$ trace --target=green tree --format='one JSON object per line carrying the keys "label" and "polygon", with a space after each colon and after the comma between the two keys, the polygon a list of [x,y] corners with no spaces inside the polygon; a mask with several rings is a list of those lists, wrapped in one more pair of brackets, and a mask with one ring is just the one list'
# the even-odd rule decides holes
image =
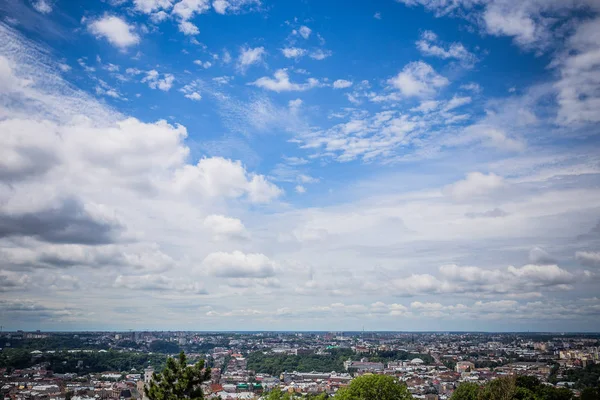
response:
{"label": "green tree", "polygon": [[383,375],[364,375],[354,379],[347,388],[341,389],[335,397],[336,400],[411,400],[412,396],[404,384],[399,383],[397,379],[391,376]]}
{"label": "green tree", "polygon": [[480,396],[480,400],[511,400],[514,398],[516,391],[516,379],[513,377],[502,377],[493,380],[488,383],[485,387],[483,391]]}
{"label": "green tree", "polygon": [[204,369],[204,360],[199,361],[193,366],[188,366],[185,354],[183,351],[179,354],[178,360],[168,357],[165,369],[159,374],[154,373],[149,387],[145,388],[145,393],[150,400],[172,400],[187,399],[200,400],[204,398],[201,384],[210,379],[210,368]]}
{"label": "green tree", "polygon": [[468,383],[463,383],[459,385],[452,395],[451,400],[478,400],[480,391],[481,391],[481,387],[475,383],[470,383],[466,382]]}
{"label": "green tree", "polygon": [[599,389],[591,388],[587,388],[583,390],[582,390],[580,398],[582,400],[600,400],[600,391]]}

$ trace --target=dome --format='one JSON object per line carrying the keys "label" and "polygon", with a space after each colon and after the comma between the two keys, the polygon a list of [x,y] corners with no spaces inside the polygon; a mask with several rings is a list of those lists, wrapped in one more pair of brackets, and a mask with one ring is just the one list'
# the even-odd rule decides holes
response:
{"label": "dome", "polygon": [[411,360],[411,363],[414,364],[422,364],[425,362],[421,359],[419,358],[415,358]]}

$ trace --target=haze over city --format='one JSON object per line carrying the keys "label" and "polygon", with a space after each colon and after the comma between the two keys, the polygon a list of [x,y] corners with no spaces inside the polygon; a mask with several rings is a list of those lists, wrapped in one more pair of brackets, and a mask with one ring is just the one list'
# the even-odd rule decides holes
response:
{"label": "haze over city", "polygon": [[0,323],[4,330],[79,331],[255,331],[449,331],[596,332],[600,330],[600,9],[598,1],[520,0],[379,0],[375,1],[259,0],[7,0],[0,2]]}

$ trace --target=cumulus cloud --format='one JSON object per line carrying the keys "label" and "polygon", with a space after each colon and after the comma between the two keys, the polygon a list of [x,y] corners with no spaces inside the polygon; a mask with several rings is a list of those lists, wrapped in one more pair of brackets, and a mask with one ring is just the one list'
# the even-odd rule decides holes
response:
{"label": "cumulus cloud", "polygon": [[265,89],[277,92],[298,91],[304,91],[319,86],[320,84],[318,80],[314,78],[310,78],[304,83],[294,83],[290,81],[288,73],[286,69],[279,69],[274,74],[274,78],[266,77],[262,77],[249,84]]}
{"label": "cumulus cloud", "polygon": [[261,5],[261,0],[214,0],[212,4],[213,8],[218,14],[237,13],[245,9],[259,8]]}
{"label": "cumulus cloud", "polygon": [[18,213],[12,213],[4,211],[0,211],[0,238],[17,236],[34,237],[39,240],[56,243],[103,244],[115,242],[121,227],[120,223],[109,216],[100,216],[97,210],[86,210],[84,205],[72,197],[60,201],[55,205],[49,208]]}
{"label": "cumulus cloud", "polygon": [[133,0],[134,8],[138,11],[148,14],[158,11],[163,10],[169,10],[172,6],[173,0]]}
{"label": "cumulus cloud", "polygon": [[305,49],[300,48],[296,47],[287,47],[282,49],[281,50],[283,55],[287,58],[298,58],[302,57],[307,54],[307,50]]}
{"label": "cumulus cloud", "polygon": [[240,50],[240,54],[238,58],[237,66],[242,72],[246,70],[249,66],[261,63],[263,62],[263,59],[266,54],[264,47],[260,47],[252,48],[242,47]]}
{"label": "cumulus cloud", "polygon": [[53,5],[50,0],[34,0],[32,4],[33,7],[39,12],[43,14],[47,14],[51,13],[53,9]]}
{"label": "cumulus cloud", "polygon": [[473,172],[468,174],[464,180],[458,181],[446,187],[447,192],[453,197],[458,200],[467,200],[476,197],[486,196],[505,186],[506,184],[503,178],[493,173],[485,174],[478,172]]}
{"label": "cumulus cloud", "polygon": [[250,253],[246,254],[239,251],[235,251],[230,253],[220,252],[211,253],[203,260],[202,265],[203,269],[211,275],[219,277],[234,278],[267,278],[275,275],[277,264],[261,253]]}
{"label": "cumulus cloud", "polygon": [[342,89],[346,88],[351,87],[353,83],[350,81],[342,79],[337,79],[339,80],[334,81],[333,86],[334,89]]}
{"label": "cumulus cloud", "polygon": [[578,251],[575,255],[576,259],[582,263],[582,264],[587,266],[594,267],[600,266],[600,252],[582,251]]}
{"label": "cumulus cloud", "polygon": [[413,296],[427,294],[464,294],[487,295],[510,295],[521,296],[525,294],[537,296],[537,291],[546,289],[561,290],[570,290],[577,279],[575,275],[555,265],[536,265],[530,264],[519,267],[509,266],[505,269],[488,269],[472,266],[461,266],[453,264],[439,266],[439,276],[428,274],[413,274],[404,278],[391,281],[387,290],[398,296]]}
{"label": "cumulus cloud", "polygon": [[318,61],[323,60],[331,56],[332,54],[331,50],[318,49],[313,51],[309,54],[309,57]]}
{"label": "cumulus cloud", "polygon": [[123,19],[119,17],[111,15],[106,15],[102,17],[91,21],[87,25],[87,30],[98,38],[103,37],[114,46],[123,50],[140,42],[140,38],[138,34],[136,34],[134,26],[130,25]]}
{"label": "cumulus cloud", "polygon": [[600,17],[577,25],[574,35],[568,39],[567,46],[563,53],[558,55],[552,64],[557,70],[560,75],[559,79],[554,85],[558,94],[557,99],[559,110],[556,121],[565,126],[574,123],[580,124],[585,123],[595,123],[600,122],[600,117],[597,111],[600,101],[600,56],[600,39],[598,33],[600,29]]}
{"label": "cumulus cloud", "polygon": [[151,89],[158,89],[164,91],[169,91],[173,85],[175,79],[173,75],[169,73],[164,73],[162,78],[159,76],[161,75],[158,71],[154,70],[146,71],[146,76],[140,81],[143,83],[147,83]]}
{"label": "cumulus cloud", "polygon": [[297,33],[305,39],[308,39],[310,36],[312,32],[312,31],[309,27],[305,26],[301,26],[298,30]]}
{"label": "cumulus cloud", "polygon": [[179,27],[179,31],[189,36],[199,34],[200,32],[196,25],[188,21],[181,21],[178,26]]}
{"label": "cumulus cloud", "polygon": [[[86,285],[92,280],[106,291],[125,287],[135,290],[158,288],[166,294],[180,292],[191,296],[202,292],[202,286],[189,285],[182,279],[187,268],[199,264],[210,250],[202,244],[212,235],[229,239],[246,235],[240,221],[220,215],[227,203],[267,203],[282,195],[283,191],[264,176],[247,170],[241,162],[217,157],[202,157],[194,164],[188,163],[190,150],[185,143],[187,128],[162,121],[146,123],[120,114],[63,81],[59,66],[50,62],[17,33],[2,25],[0,29],[0,52],[8,55],[0,57],[1,114],[0,161],[0,197],[2,204],[0,215],[0,253],[6,273],[0,274],[0,284],[6,288],[18,288],[34,278],[47,283],[46,291],[82,285],[82,290],[95,291]],[[173,82],[166,73],[127,69],[128,76],[140,76],[152,87],[165,91]],[[56,269],[72,272],[72,278],[57,279]],[[194,243],[183,244],[182,237],[194,238]],[[86,307],[94,307],[92,297],[85,299]],[[250,252],[249,261],[257,260]],[[38,287],[29,285],[25,291]]]}
{"label": "cumulus cloud", "polygon": [[267,180],[264,176],[256,174],[249,174],[240,161],[234,161],[219,157],[211,158],[203,158],[195,165],[186,165],[175,173],[174,180],[174,189],[178,192],[186,192],[197,193],[205,197],[221,197],[238,198],[246,195],[251,203],[266,203],[278,197],[283,193],[281,189]]}
{"label": "cumulus cloud", "polygon": [[210,0],[181,0],[174,5],[172,10],[172,14],[177,17],[184,21],[191,19],[195,14],[202,14],[210,9]]}
{"label": "cumulus cloud", "polygon": [[236,238],[241,238],[246,236],[246,230],[241,220],[234,218],[214,214],[207,216],[204,220],[203,225],[213,233],[214,237],[218,239],[231,237]]}
{"label": "cumulus cloud", "polygon": [[388,80],[389,85],[398,90],[403,96],[410,97],[424,97],[432,95],[439,89],[449,84],[448,79],[436,73],[434,69],[428,64],[421,61],[408,63],[402,71],[392,78]]}
{"label": "cumulus cloud", "polygon": [[543,249],[539,247],[535,247],[530,250],[529,255],[529,260],[532,264],[539,265],[549,265],[556,264],[556,260],[549,254]]}

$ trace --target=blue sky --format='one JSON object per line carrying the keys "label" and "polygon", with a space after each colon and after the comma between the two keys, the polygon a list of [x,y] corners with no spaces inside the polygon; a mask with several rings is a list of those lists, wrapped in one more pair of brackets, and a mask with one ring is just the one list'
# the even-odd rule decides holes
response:
{"label": "blue sky", "polygon": [[0,275],[0,323],[12,329],[308,329],[468,330],[598,330],[600,261],[600,162],[598,148],[600,89],[600,18],[596,1],[482,0],[386,0],[365,2],[232,0],[112,0],[81,2],[62,0],[9,0],[0,6],[0,115],[2,154],[0,165],[0,248],[4,261]]}

